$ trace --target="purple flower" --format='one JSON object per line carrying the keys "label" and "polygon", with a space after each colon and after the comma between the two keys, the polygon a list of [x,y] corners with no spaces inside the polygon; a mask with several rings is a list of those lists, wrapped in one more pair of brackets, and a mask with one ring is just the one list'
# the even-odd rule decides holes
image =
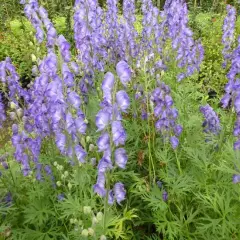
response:
{"label": "purple flower", "polygon": [[162,194],[162,198],[164,202],[165,200],[165,203],[168,199],[168,193],[164,190]]}
{"label": "purple flower", "polygon": [[114,193],[117,203],[119,204],[124,200],[125,200],[126,195],[126,191],[123,184],[120,182],[119,182],[115,184],[114,187]]}
{"label": "purple flower", "polygon": [[104,197],[106,195],[105,182],[105,177],[104,173],[101,173],[101,171],[98,175],[97,182],[94,186],[93,189],[94,187],[94,192],[98,194],[99,196]]}
{"label": "purple flower", "polygon": [[97,145],[100,152],[102,152],[110,148],[110,138],[108,133],[106,132],[104,133],[102,133],[102,134],[99,138],[97,142]]}
{"label": "purple flower", "polygon": [[174,132],[177,137],[181,135],[179,134],[181,134],[183,129],[181,125],[177,125],[176,127],[175,125]]}
{"label": "purple flower", "polygon": [[121,90],[117,92],[116,95],[116,100],[117,104],[119,107],[123,112],[127,110],[129,108],[130,102],[129,96],[127,94],[124,90]]}
{"label": "purple flower", "polygon": [[61,133],[57,133],[56,136],[56,144],[59,149],[61,152],[62,153],[66,152],[65,151],[66,143],[66,135],[65,135]]}
{"label": "purple flower", "polygon": [[79,108],[81,104],[81,100],[79,96],[76,92],[72,91],[68,94],[68,100],[71,105],[72,103],[72,106],[76,109],[78,109]]}
{"label": "purple flower", "polygon": [[87,125],[85,122],[83,117],[81,116],[80,116],[75,119],[75,123],[76,129],[79,133],[84,134],[86,133]]}
{"label": "purple flower", "polygon": [[108,194],[108,201],[109,205],[113,205],[114,201],[114,194],[113,190],[110,190]]}
{"label": "purple flower", "polygon": [[58,45],[60,49],[61,53],[62,56],[65,62],[70,62],[71,58],[71,54],[70,50],[71,46],[70,45],[67,41],[63,35],[60,35],[58,38]]}
{"label": "purple flower", "polygon": [[122,83],[125,87],[127,84],[131,79],[131,69],[130,69],[128,64],[124,61],[120,61],[116,66],[116,70],[121,82],[122,82]]}
{"label": "purple flower", "polygon": [[104,77],[104,79],[102,83],[102,88],[103,92],[108,91],[110,91],[110,93],[113,89],[115,81],[114,75],[110,72],[107,72]]}
{"label": "purple flower", "polygon": [[52,175],[52,170],[50,166],[48,165],[47,164],[44,168],[45,171],[47,175]]}
{"label": "purple flower", "polygon": [[205,118],[205,120],[203,124],[204,130],[207,133],[212,133],[216,135],[217,134],[220,132],[220,123],[219,119],[217,115],[212,108],[208,105],[200,107],[200,111],[201,111]]}
{"label": "purple flower", "polygon": [[100,110],[96,116],[96,126],[98,127],[98,131],[101,131],[105,129],[108,125],[110,121],[111,116],[109,112],[107,110],[103,109],[104,110]]}
{"label": "purple flower", "polygon": [[113,121],[112,124],[112,133],[113,141],[115,145],[115,146],[124,145],[126,140],[126,133],[123,127],[122,128],[122,124],[121,121]]}
{"label": "purple flower", "polygon": [[87,154],[86,153],[84,149],[79,145],[76,145],[75,147],[75,151],[77,159],[82,163],[86,162],[85,161],[85,158]]}
{"label": "purple flower", "polygon": [[171,96],[170,95],[171,92],[169,87],[163,83],[159,82],[158,84],[159,86],[154,90],[152,94],[151,99],[154,104],[154,114],[158,119],[155,124],[155,126],[157,130],[162,136],[164,140],[170,140],[173,149],[177,148],[179,144],[179,141],[177,137],[179,137],[182,131],[182,126],[176,124],[176,122],[178,115],[178,111],[174,108],[173,107],[173,100]]}
{"label": "purple flower", "polygon": [[235,175],[237,174],[233,175],[233,176],[232,180],[234,184],[240,183],[240,175]]}
{"label": "purple flower", "polygon": [[176,149],[178,147],[179,143],[179,141],[177,137],[173,136],[170,138],[170,141],[173,149]]}
{"label": "purple flower", "polygon": [[115,150],[115,155],[114,153],[116,165],[119,167],[124,169],[126,166],[126,165],[128,158],[127,154],[125,150],[126,149],[120,148],[119,148]]}
{"label": "purple flower", "polygon": [[2,102],[2,97],[0,93],[0,128],[1,128],[3,123],[6,119],[5,109],[4,108],[4,104]]}
{"label": "purple flower", "polygon": [[59,201],[63,201],[65,199],[65,195],[62,193],[60,194],[58,194],[57,198]]}
{"label": "purple flower", "polygon": [[107,170],[112,168],[112,164],[111,160],[107,160],[109,159],[103,157],[100,161],[98,165],[98,173],[105,173]]}
{"label": "purple flower", "polygon": [[229,5],[226,6],[227,11],[227,15],[224,20],[223,29],[222,44],[223,42],[224,47],[223,51],[222,51],[224,59],[223,67],[225,68],[229,60],[231,61],[232,53],[231,55],[232,50],[232,46],[234,42],[234,35],[236,19],[236,10],[233,6]]}

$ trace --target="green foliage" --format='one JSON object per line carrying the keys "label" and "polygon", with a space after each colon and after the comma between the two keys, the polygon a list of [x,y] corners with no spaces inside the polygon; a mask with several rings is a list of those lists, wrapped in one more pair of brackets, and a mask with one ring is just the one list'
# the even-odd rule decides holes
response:
{"label": "green foliage", "polygon": [[[93,193],[93,186],[96,181],[96,164],[91,164],[90,158],[96,157],[97,164],[101,157],[95,146],[97,138],[95,123],[95,117],[100,108],[102,73],[95,74],[95,90],[88,94],[88,104],[83,108],[88,122],[88,132],[82,144],[88,151],[87,163],[71,166],[68,158],[61,156],[50,137],[43,142],[41,152],[40,163],[51,166],[54,178],[43,173],[43,181],[36,181],[36,177],[33,173],[27,177],[22,176],[21,170],[13,157],[13,150],[10,143],[8,125],[0,134],[0,156],[7,151],[10,156],[6,159],[10,169],[0,168],[0,234],[0,239],[46,240],[51,239],[61,240],[98,239],[103,235],[110,239],[124,239],[169,240],[190,239],[203,240],[208,239],[217,240],[240,239],[240,190],[239,185],[232,184],[232,175],[237,173],[236,169],[240,169],[240,155],[234,152],[232,146],[234,141],[232,133],[235,118],[231,109],[224,111],[217,106],[226,81],[226,72],[221,65],[223,61],[222,57],[221,30],[223,16],[210,13],[200,13],[189,16],[196,38],[201,36],[205,51],[205,57],[200,73],[181,83],[176,83],[177,72],[174,60],[169,64],[167,72],[160,72],[160,79],[171,87],[174,104],[179,111],[179,121],[183,126],[183,132],[180,138],[180,147],[174,151],[155,130],[152,104],[148,104],[149,119],[141,120],[142,109],[135,98],[133,88],[127,90],[131,98],[131,111],[123,115],[123,123],[128,135],[126,147],[129,157],[127,168],[112,175],[112,182],[123,181],[127,190],[127,198],[122,205],[104,206],[104,200]],[[11,57],[24,82],[32,79],[31,69],[35,62],[34,58],[41,59],[45,52],[43,46],[36,44],[33,30],[28,22],[22,19],[5,22],[9,30],[1,35],[0,44],[0,61],[7,56]],[[210,103],[221,118],[221,134],[214,136],[204,134],[202,130],[202,118],[198,106]],[[156,80],[143,69],[135,71],[132,82],[143,85],[149,94],[156,86]],[[71,41],[68,25],[72,24],[64,14],[53,19],[59,34],[66,34]],[[48,8],[58,9],[66,3],[60,1],[44,2]],[[136,30],[141,33],[141,15],[137,15]],[[8,204],[5,199],[9,191],[13,199],[12,204]],[[212,89],[218,94],[213,100],[207,95]],[[167,191],[168,200],[164,202],[163,195]],[[240,25],[237,23],[237,34],[240,34]],[[94,144],[94,149],[90,151],[90,144]],[[162,188],[156,183],[162,181]],[[115,71],[110,65],[108,70]]]}

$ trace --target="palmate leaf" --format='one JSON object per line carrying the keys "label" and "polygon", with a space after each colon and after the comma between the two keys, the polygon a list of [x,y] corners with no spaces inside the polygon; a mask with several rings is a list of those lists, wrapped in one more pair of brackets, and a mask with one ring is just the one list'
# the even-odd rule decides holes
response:
{"label": "palmate leaf", "polygon": [[43,225],[46,221],[47,222],[50,217],[55,215],[55,213],[51,207],[50,202],[46,201],[43,199],[35,199],[34,201],[25,207],[23,208],[24,218],[25,219],[24,222],[26,224],[35,224],[39,226]]}
{"label": "palmate leaf", "polygon": [[81,214],[83,210],[82,210],[84,205],[77,196],[69,196],[57,206],[62,219],[72,217],[77,217]]}
{"label": "palmate leaf", "polygon": [[29,228],[23,229],[13,229],[12,233],[13,239],[24,240],[57,240],[61,235],[63,238],[63,234],[61,233],[60,232],[60,228],[56,227],[54,228],[52,228],[45,232],[44,232],[37,230],[33,230]]}

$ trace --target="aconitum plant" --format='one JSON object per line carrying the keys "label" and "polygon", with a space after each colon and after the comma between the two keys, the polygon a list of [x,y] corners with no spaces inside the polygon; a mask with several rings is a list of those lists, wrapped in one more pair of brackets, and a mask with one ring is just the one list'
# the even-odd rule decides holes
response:
{"label": "aconitum plant", "polygon": [[179,143],[178,137],[179,137],[182,131],[182,126],[177,124],[176,121],[178,116],[178,112],[177,109],[173,108],[173,100],[171,96],[171,91],[169,87],[165,83],[161,82],[158,87],[154,90],[152,94],[151,99],[154,104],[154,116],[155,116],[157,120],[155,124],[155,126],[157,130],[161,135],[162,136],[164,141],[170,141],[171,144],[173,149],[175,149],[178,147]]}
{"label": "aconitum plant", "polygon": [[236,20],[236,8],[230,5],[226,5],[227,15],[224,20],[223,29],[222,42],[224,47],[222,52],[224,59],[223,67],[226,68],[226,67],[229,61],[230,63],[231,61],[232,46],[234,42],[234,36]]}
{"label": "aconitum plant", "polygon": [[[111,72],[106,73],[102,84],[103,100],[101,104],[101,109],[98,113],[96,117],[96,125],[101,134],[97,142],[97,145],[100,152],[103,152],[103,156],[98,165],[98,177],[97,182],[94,186],[94,190],[99,196],[107,198],[109,204],[113,204],[115,198],[118,203],[121,203],[125,198],[126,192],[123,184],[119,182],[115,184],[113,190],[110,189],[109,177],[114,167],[112,160],[114,158],[115,166],[120,168],[125,169],[128,158],[125,148],[119,146],[125,145],[126,139],[126,134],[125,130],[122,125],[122,113],[127,111],[130,104],[130,100],[127,94],[124,90],[117,91],[117,82],[114,76]],[[129,82],[131,76],[128,65],[123,68],[119,69],[119,65],[124,63],[117,64],[117,72],[120,79],[124,86],[126,83],[126,78]]]}
{"label": "aconitum plant", "polygon": [[215,134],[215,135],[219,134],[220,130],[220,123],[219,119],[217,115],[214,111],[212,107],[209,105],[205,105],[207,106],[202,106],[201,105],[200,110],[203,115],[205,119],[203,123],[204,132],[209,133]]}
{"label": "aconitum plant", "polygon": [[183,70],[177,77],[178,81],[182,81],[183,79],[192,75],[196,72],[200,70],[200,65],[203,60],[204,54],[204,50],[202,45],[199,41],[195,41],[193,37],[193,33],[188,26],[188,11],[186,2],[179,0],[174,1],[167,1],[164,10],[165,23],[164,24],[167,29],[167,35],[171,40],[172,44],[172,48],[176,51],[177,55],[176,58],[178,67]]}
{"label": "aconitum plant", "polygon": [[6,119],[6,116],[5,109],[4,105],[2,101],[2,96],[0,93],[0,128],[2,128],[3,123]]}

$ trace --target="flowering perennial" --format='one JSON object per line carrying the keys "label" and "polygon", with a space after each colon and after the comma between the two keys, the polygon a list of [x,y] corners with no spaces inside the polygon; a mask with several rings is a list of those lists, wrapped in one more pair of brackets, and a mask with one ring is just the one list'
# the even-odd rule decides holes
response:
{"label": "flowering perennial", "polygon": [[171,94],[171,92],[170,87],[163,83],[159,83],[159,87],[156,88],[153,92],[151,96],[151,99],[154,104],[154,116],[155,116],[157,120],[155,124],[155,126],[158,132],[160,132],[164,139],[165,140],[169,140],[169,138],[173,149],[176,149],[179,144],[179,142],[178,138],[180,135],[182,131],[182,127],[181,125],[177,125],[176,122],[178,115],[178,111],[174,108],[173,107],[173,100],[170,94]]}
{"label": "flowering perennial", "polygon": [[227,15],[224,20],[222,42],[224,46],[222,53],[223,53],[224,60],[223,67],[226,68],[228,61],[231,61],[231,57],[232,47],[234,40],[234,35],[236,20],[236,9],[230,5],[227,5],[226,10],[227,8]]}
{"label": "flowering perennial", "polygon": [[[94,186],[94,191],[103,198],[107,194],[109,204],[113,204],[115,198],[118,203],[119,203],[125,199],[126,192],[122,183],[116,183],[113,189],[114,190],[110,190],[108,185],[106,190],[106,179],[108,176],[108,172],[114,167],[113,165],[112,158],[114,158],[115,165],[120,168],[124,169],[126,165],[128,159],[127,154],[125,149],[120,146],[125,144],[126,140],[126,134],[125,130],[122,125],[122,113],[127,111],[130,104],[130,100],[127,94],[124,90],[116,91],[116,87],[115,78],[111,72],[107,72],[102,83],[103,99],[101,106],[102,109],[99,111],[96,117],[96,125],[101,134],[97,142],[97,145],[100,152],[103,152],[103,156],[98,165],[98,177],[97,182]],[[131,74],[128,67],[127,63],[121,62],[117,64],[117,72],[120,79],[124,86],[126,83],[126,79],[130,81]],[[119,64],[124,64],[125,68],[118,68]]]}
{"label": "flowering perennial", "polygon": [[205,119],[203,123],[204,132],[208,133],[217,134],[219,133],[220,129],[220,123],[219,119],[217,115],[214,111],[210,105],[206,105],[206,106],[199,107],[202,114],[203,114]]}

